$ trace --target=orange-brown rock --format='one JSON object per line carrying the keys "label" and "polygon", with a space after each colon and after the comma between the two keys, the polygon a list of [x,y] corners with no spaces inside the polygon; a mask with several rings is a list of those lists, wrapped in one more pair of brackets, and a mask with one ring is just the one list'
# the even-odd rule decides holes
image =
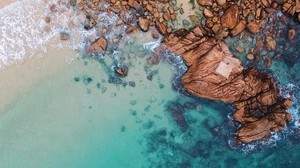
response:
{"label": "orange-brown rock", "polygon": [[291,121],[291,116],[286,111],[290,106],[290,101],[281,97],[279,93],[279,89],[274,78],[270,76],[265,72],[259,71],[254,68],[244,69],[239,60],[233,56],[224,42],[219,42],[214,39],[207,36],[205,32],[201,27],[197,27],[190,32],[184,29],[180,29],[165,37],[162,47],[181,56],[185,62],[188,68],[181,81],[186,91],[193,95],[213,100],[221,101],[233,104],[237,111],[233,115],[234,120],[238,121],[241,125],[236,134],[237,142],[246,143],[267,138],[271,131],[278,131],[283,129],[287,122]]}
{"label": "orange-brown rock", "polygon": [[213,0],[197,0],[197,2],[199,5],[206,6],[212,6],[213,2]]}
{"label": "orange-brown rock", "polygon": [[247,54],[246,58],[249,60],[252,60],[256,57],[254,55],[250,53],[251,54]]}
{"label": "orange-brown rock", "polygon": [[238,22],[238,18],[239,8],[237,5],[233,5],[228,8],[227,9],[224,14],[221,18],[221,25],[226,28],[232,29],[236,26]]}
{"label": "orange-brown rock", "polygon": [[171,1],[169,0],[159,0],[159,2],[163,3],[167,3]]}
{"label": "orange-brown rock", "polygon": [[289,40],[293,40],[296,34],[296,30],[292,28],[288,30],[288,38]]}
{"label": "orange-brown rock", "polygon": [[214,15],[213,14],[209,9],[205,8],[204,7],[203,13],[205,17],[213,17]]}
{"label": "orange-brown rock", "polygon": [[272,37],[270,35],[266,37],[266,49],[269,51],[274,51],[276,48],[276,40]]}
{"label": "orange-brown rock", "polygon": [[245,21],[240,21],[234,29],[230,32],[231,36],[236,36],[243,32],[243,31],[245,28]]}
{"label": "orange-brown rock", "polygon": [[260,31],[261,23],[260,22],[253,21],[249,23],[248,23],[246,27],[247,27],[248,30],[252,33],[258,33]]}
{"label": "orange-brown rock", "polygon": [[115,67],[114,70],[117,75],[122,78],[126,77],[128,74],[128,67],[127,66],[123,66],[121,67]]}
{"label": "orange-brown rock", "polygon": [[217,0],[217,4],[221,6],[224,6],[226,4],[226,0]]}
{"label": "orange-brown rock", "polygon": [[90,46],[91,47],[88,47],[87,51],[90,53],[105,52],[107,48],[108,43],[105,37],[103,37],[103,36],[99,38],[93,42]]}
{"label": "orange-brown rock", "polygon": [[165,22],[161,22],[157,21],[156,20],[155,25],[160,34],[165,35],[167,32],[167,26]]}
{"label": "orange-brown rock", "polygon": [[150,22],[147,18],[139,17],[138,22],[138,24],[141,30],[145,32],[148,31]]}

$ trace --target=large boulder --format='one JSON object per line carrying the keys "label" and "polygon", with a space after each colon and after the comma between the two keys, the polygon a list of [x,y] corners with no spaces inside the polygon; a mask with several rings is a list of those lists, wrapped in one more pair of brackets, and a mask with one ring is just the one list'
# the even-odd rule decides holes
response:
{"label": "large boulder", "polygon": [[206,36],[205,32],[200,26],[189,32],[183,28],[169,35],[164,39],[162,47],[181,56],[185,62],[188,68],[181,81],[186,91],[193,95],[209,99],[233,104],[236,110],[233,116],[234,120],[240,123],[241,127],[237,130],[236,134],[237,142],[246,143],[267,138],[272,131],[278,131],[283,129],[287,122],[291,121],[291,115],[285,111],[290,107],[291,100],[285,99],[279,94],[279,89],[274,78],[265,72],[259,71],[254,68],[243,68],[240,61],[233,56],[225,43]]}
{"label": "large boulder", "polygon": [[236,26],[238,22],[238,18],[239,8],[237,5],[233,5],[231,6],[226,10],[224,14],[221,18],[221,23],[222,27],[228,28],[231,29],[235,28],[235,26]]}
{"label": "large boulder", "polygon": [[88,47],[87,51],[90,53],[101,53],[106,51],[108,43],[106,38],[102,36],[103,37],[101,37],[96,40]]}

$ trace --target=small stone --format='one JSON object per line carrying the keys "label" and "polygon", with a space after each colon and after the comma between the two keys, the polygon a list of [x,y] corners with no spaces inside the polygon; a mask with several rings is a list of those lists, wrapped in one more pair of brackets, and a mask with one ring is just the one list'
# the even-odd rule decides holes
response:
{"label": "small stone", "polygon": [[238,51],[240,53],[244,52],[244,48],[240,46],[238,46],[237,48],[236,46],[236,51]]}
{"label": "small stone", "polygon": [[274,51],[276,48],[276,40],[270,36],[267,36],[266,39],[266,49],[269,51]]}
{"label": "small stone", "polygon": [[86,85],[87,85],[93,81],[94,80],[90,77],[86,77],[83,79],[83,83]]}
{"label": "small stone", "polygon": [[84,29],[89,30],[93,28],[97,23],[94,18],[89,15],[86,15],[86,19],[84,25]]}
{"label": "small stone", "polygon": [[156,12],[152,15],[156,18],[157,18],[161,15],[157,12]]}
{"label": "small stone", "polygon": [[152,5],[149,4],[149,3],[146,5],[146,8],[150,13],[153,9]]}
{"label": "small stone", "polygon": [[155,24],[156,27],[160,34],[161,33],[163,35],[165,35],[167,32],[167,28],[165,23],[163,22],[156,21]]}
{"label": "small stone", "polygon": [[152,81],[153,77],[153,75],[151,74],[147,76],[147,79],[150,81]]}
{"label": "small stone", "polygon": [[214,16],[212,12],[206,8],[204,8],[203,13],[205,17],[213,17]]}
{"label": "small stone", "polygon": [[197,0],[197,3],[202,6],[212,6],[213,4],[213,0]]}
{"label": "small stone", "polygon": [[57,12],[58,10],[56,5],[54,4],[50,6],[50,11],[53,13]]}
{"label": "small stone", "polygon": [[152,38],[157,39],[159,38],[159,33],[155,31],[153,31],[151,32]]}
{"label": "small stone", "polygon": [[173,6],[169,6],[168,9],[168,10],[170,13],[171,14],[175,13],[174,7]]}
{"label": "small stone", "polygon": [[127,27],[125,31],[127,34],[128,34],[138,31],[138,28],[135,26],[131,26],[131,25]]}
{"label": "small stone", "polygon": [[116,38],[114,38],[113,37],[112,42],[116,44],[120,42],[120,39]]}
{"label": "small stone", "polygon": [[253,60],[255,58],[253,54],[249,53],[251,54],[247,54],[246,58],[249,60]]}
{"label": "small stone", "polygon": [[125,132],[126,128],[127,127],[123,126],[121,128],[121,132]]}
{"label": "small stone", "polygon": [[138,24],[141,30],[145,32],[148,31],[149,27],[149,23],[150,23],[148,19],[141,17],[139,17],[138,22]]}
{"label": "small stone", "polygon": [[132,100],[131,99],[130,104],[134,106],[135,104],[136,106],[137,102],[136,100]]}
{"label": "small stone", "polygon": [[77,0],[69,0],[70,5],[74,7],[75,5],[76,7]]}
{"label": "small stone", "polygon": [[272,62],[272,61],[270,57],[266,56],[264,58],[264,65],[269,68],[270,66],[271,68]]}
{"label": "small stone", "polygon": [[221,26],[220,24],[215,24],[212,28],[213,32],[216,33],[220,30]]}
{"label": "small stone", "polygon": [[217,4],[221,6],[225,5],[226,4],[226,0],[217,0]]}
{"label": "small stone", "polygon": [[296,34],[296,30],[293,28],[292,28],[288,30],[288,38],[290,41],[293,40]]}
{"label": "small stone", "polygon": [[48,15],[45,19],[46,24],[47,23],[50,23],[51,21],[51,19]]}
{"label": "small stone", "polygon": [[260,30],[261,24],[256,22],[257,21],[253,21],[249,23],[248,22],[247,26],[246,26],[248,30],[252,33],[258,33]]}
{"label": "small stone", "polygon": [[134,81],[129,81],[129,86],[133,87],[137,86],[136,85]]}
{"label": "small stone", "polygon": [[183,25],[185,26],[189,26],[190,24],[190,23],[187,19],[183,19],[182,22]]}
{"label": "small stone", "polygon": [[80,80],[80,78],[78,77],[74,77],[74,81],[77,82],[81,81]]}
{"label": "small stone", "polygon": [[69,34],[65,32],[61,32],[60,35],[60,40],[61,40],[65,41],[69,39]]}
{"label": "small stone", "polygon": [[127,66],[124,66],[120,67],[115,67],[114,70],[115,72],[118,76],[123,78],[127,76],[128,74],[128,67]]}

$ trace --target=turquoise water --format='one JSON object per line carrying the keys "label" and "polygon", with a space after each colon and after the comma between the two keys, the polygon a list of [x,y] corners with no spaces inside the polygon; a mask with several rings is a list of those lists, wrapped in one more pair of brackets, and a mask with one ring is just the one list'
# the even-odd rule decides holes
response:
{"label": "turquoise water", "polygon": [[[166,54],[159,64],[151,66],[147,64],[147,60],[153,53],[141,44],[135,41],[129,42],[118,50],[110,48],[104,59],[84,57],[73,61],[70,66],[56,74],[39,81],[23,95],[19,96],[0,113],[0,168],[80,168],[84,167],[99,168],[192,168],[263,167],[286,167],[290,168],[299,167],[300,161],[300,132],[298,119],[299,113],[299,56],[300,52],[297,47],[300,40],[300,35],[292,43],[286,42],[286,36],[283,34],[278,45],[285,45],[289,52],[278,49],[275,53],[281,53],[285,52],[296,56],[275,60],[269,70],[260,64],[255,65],[274,74],[279,81],[283,94],[290,93],[295,97],[293,106],[291,110],[295,119],[284,131],[274,134],[269,141],[262,141],[244,145],[235,145],[234,140],[234,131],[238,126],[231,120],[230,115],[234,110],[230,105],[192,97],[183,92],[178,81],[185,68],[176,57]],[[129,67],[129,73],[127,77],[122,79],[115,76],[112,68],[118,64],[123,64]],[[248,46],[253,45],[254,41],[236,39],[227,39],[231,47],[237,44]],[[245,66],[253,63],[245,59],[245,53],[237,53],[231,48],[235,55],[242,59]],[[291,21],[288,26],[297,26]],[[298,24],[298,33],[300,29]]]}
{"label": "turquoise water", "polygon": [[[112,168],[127,167],[131,168],[166,167],[254,167],[296,167],[299,162],[300,152],[299,137],[291,136],[267,143],[262,142],[245,146],[238,146],[232,145],[234,124],[228,116],[234,110],[228,105],[190,97],[177,90],[178,86],[172,82],[178,75],[176,70],[165,58],[159,65],[149,66],[145,61],[152,53],[143,49],[143,45],[133,44],[121,50],[118,56],[123,63],[129,66],[129,73],[127,77],[121,80],[114,78],[111,65],[114,65],[113,54],[108,54],[104,60],[87,58],[73,61],[72,66],[49,78],[38,83],[24,95],[20,97],[6,109],[0,119],[0,167],[16,168],[47,167],[55,168],[66,167],[79,168],[83,167]],[[153,78],[147,78],[150,74]]]}

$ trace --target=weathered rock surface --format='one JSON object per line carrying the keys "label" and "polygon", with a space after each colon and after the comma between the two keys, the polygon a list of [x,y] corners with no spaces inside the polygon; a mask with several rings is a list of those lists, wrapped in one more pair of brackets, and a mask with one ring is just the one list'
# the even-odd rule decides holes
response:
{"label": "weathered rock surface", "polygon": [[107,48],[108,43],[105,37],[103,37],[103,36],[99,38],[93,42],[90,46],[91,47],[88,47],[87,51],[90,53],[105,52]]}
{"label": "weathered rock surface", "polygon": [[236,131],[236,137],[238,142],[246,143],[267,138],[271,131],[278,131],[284,128],[287,122],[291,121],[291,115],[285,111],[291,106],[291,100],[285,99],[281,97],[275,79],[270,76],[265,72],[259,71],[253,68],[244,69],[240,61],[232,56],[227,46],[224,42],[219,42],[212,38],[208,37],[205,32],[200,26],[189,32],[183,28],[169,35],[164,39],[162,47],[181,56],[189,68],[182,78],[182,83],[187,92],[196,96],[214,100],[232,103],[237,109],[233,116],[234,120],[238,121],[242,126]]}
{"label": "weathered rock surface", "polygon": [[149,23],[150,23],[148,19],[140,17],[138,20],[138,24],[141,30],[145,32],[148,31],[149,27]]}
{"label": "weathered rock surface", "polygon": [[238,18],[239,8],[237,5],[233,5],[231,6],[226,10],[224,15],[221,18],[221,25],[226,28],[232,29],[236,26],[238,22]]}
{"label": "weathered rock surface", "polygon": [[211,6],[213,4],[213,0],[197,0],[197,3],[200,5],[207,6]]}

